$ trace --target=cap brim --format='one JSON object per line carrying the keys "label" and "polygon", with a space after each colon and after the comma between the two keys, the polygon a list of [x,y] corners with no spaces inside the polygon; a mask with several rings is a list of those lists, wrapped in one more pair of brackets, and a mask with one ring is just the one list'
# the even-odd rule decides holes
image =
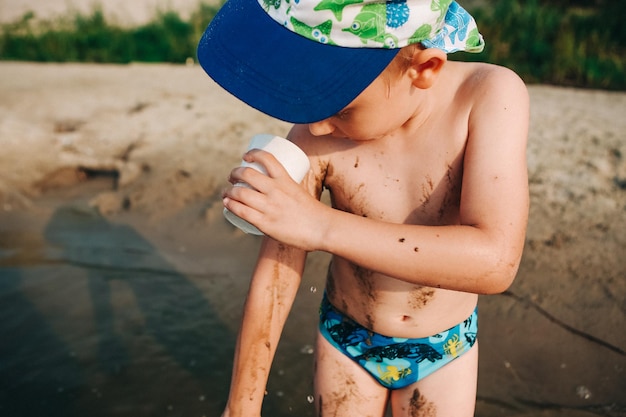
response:
{"label": "cap brim", "polygon": [[398,53],[398,49],[348,48],[318,43],[292,32],[269,17],[256,0],[228,0],[208,26],[199,43],[197,52],[200,64],[210,77],[225,89],[249,105],[275,118],[294,123],[309,123],[325,119],[335,114],[345,107],[369,85],[386,67]]}

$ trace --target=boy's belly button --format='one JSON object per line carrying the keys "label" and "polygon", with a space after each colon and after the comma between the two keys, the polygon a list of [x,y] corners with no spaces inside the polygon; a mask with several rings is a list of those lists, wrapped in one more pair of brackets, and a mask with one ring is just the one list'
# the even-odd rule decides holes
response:
{"label": "boy's belly button", "polygon": [[404,314],[399,316],[399,322],[398,324],[405,328],[413,328],[418,326],[418,322],[414,316]]}
{"label": "boy's belly button", "polygon": [[405,338],[417,337],[421,336],[422,330],[416,317],[408,314],[399,314],[387,318],[387,320],[381,320],[376,322],[376,327],[372,330],[378,333],[396,337]]}

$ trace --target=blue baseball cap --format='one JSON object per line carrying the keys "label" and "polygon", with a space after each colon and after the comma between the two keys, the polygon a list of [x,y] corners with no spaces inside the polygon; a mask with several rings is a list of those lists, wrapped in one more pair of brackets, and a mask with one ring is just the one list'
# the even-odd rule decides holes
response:
{"label": "blue baseball cap", "polygon": [[277,119],[295,123],[310,123],[325,119],[337,113],[358,96],[388,65],[404,45],[421,42],[425,47],[437,47],[448,53],[460,50],[479,53],[485,45],[472,17],[453,0],[228,0],[209,24],[198,45],[198,58],[202,67],[212,79],[229,92],[247,104]]}

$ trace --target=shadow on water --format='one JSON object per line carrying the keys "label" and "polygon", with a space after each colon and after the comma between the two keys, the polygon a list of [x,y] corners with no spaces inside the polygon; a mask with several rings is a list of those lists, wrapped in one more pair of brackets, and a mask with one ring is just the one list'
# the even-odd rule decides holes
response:
{"label": "shadow on water", "polygon": [[20,275],[18,270],[2,268],[2,277],[0,281],[0,332],[3,336],[0,345],[0,408],[1,415],[14,416],[32,416],[44,413],[49,416],[64,416],[71,415],[69,411],[77,388],[84,384],[84,376],[77,361],[69,355],[70,350],[63,340],[57,336],[46,320],[28,298],[20,293]]}
{"label": "shadow on water", "polygon": [[42,233],[1,232],[0,240],[0,416],[54,416],[169,415],[218,416],[226,397],[235,337],[231,329],[223,324],[215,308],[192,278],[205,280],[220,279],[219,273],[192,277],[180,272],[131,226],[112,223],[90,209],[68,206],[57,208]]}

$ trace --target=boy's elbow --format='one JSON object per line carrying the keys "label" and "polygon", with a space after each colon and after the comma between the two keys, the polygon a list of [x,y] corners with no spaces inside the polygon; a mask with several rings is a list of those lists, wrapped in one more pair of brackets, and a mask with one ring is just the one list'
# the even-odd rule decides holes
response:
{"label": "boy's elbow", "polygon": [[482,279],[481,294],[488,295],[501,294],[510,288],[517,275],[521,259],[521,251],[513,251],[513,253],[502,253],[494,254],[490,259],[485,261],[485,265],[491,266],[484,272]]}
{"label": "boy's elbow", "polygon": [[498,276],[490,277],[486,280],[484,288],[481,293],[485,295],[491,295],[500,294],[504,292],[509,289],[515,279],[516,273],[512,272],[508,273],[503,272],[496,275]]}
{"label": "boy's elbow", "polygon": [[493,267],[486,275],[484,278],[484,287],[482,293],[486,295],[493,295],[502,293],[509,289],[513,283],[518,271],[520,263],[520,256],[510,257],[512,256],[506,256],[504,257],[500,257],[492,263]]}

